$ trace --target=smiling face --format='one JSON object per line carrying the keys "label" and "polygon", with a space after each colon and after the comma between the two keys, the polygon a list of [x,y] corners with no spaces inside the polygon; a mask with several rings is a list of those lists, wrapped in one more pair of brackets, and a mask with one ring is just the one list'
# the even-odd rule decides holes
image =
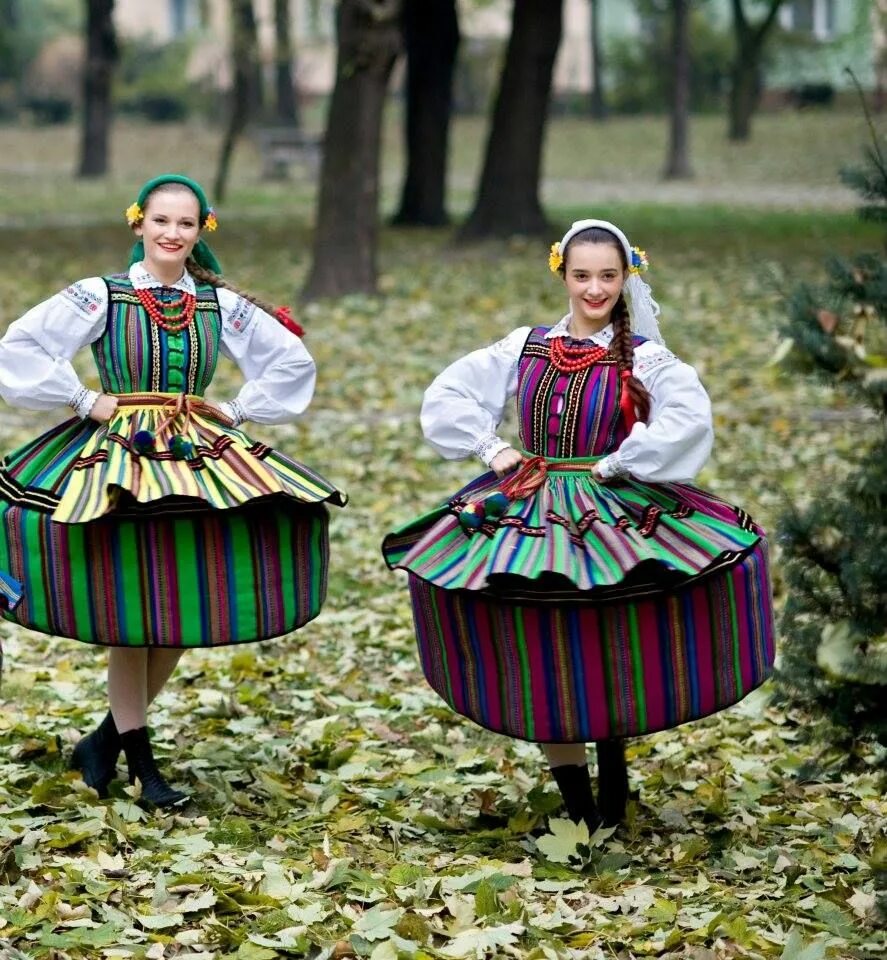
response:
{"label": "smiling face", "polygon": [[580,242],[569,244],[565,261],[564,279],[567,289],[574,324],[583,331],[597,332],[606,326],[622,291],[627,274],[621,248],[613,243],[594,243]]}
{"label": "smiling face", "polygon": [[155,277],[165,282],[174,283],[181,276],[185,263],[200,235],[200,211],[198,199],[190,189],[182,187],[172,190],[160,188],[152,193],[147,200],[143,222],[133,227],[135,234],[143,239],[145,252],[144,257],[145,266]]}

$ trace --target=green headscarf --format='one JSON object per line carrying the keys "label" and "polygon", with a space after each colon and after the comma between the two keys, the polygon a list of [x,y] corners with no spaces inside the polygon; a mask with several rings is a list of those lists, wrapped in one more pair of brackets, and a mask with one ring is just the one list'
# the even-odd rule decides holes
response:
{"label": "green headscarf", "polygon": [[[189,188],[198,199],[200,211],[200,227],[204,226],[207,220],[214,212],[202,188],[197,182],[186,176],[177,174],[163,174],[148,181],[143,185],[138,195],[136,203],[143,211],[148,196],[157,187],[166,183],[179,183]],[[197,241],[190,255],[197,264],[221,276],[222,270],[218,260],[209,245],[202,238]],[[144,259],[144,244],[140,237],[133,246],[130,256],[130,265]]]}

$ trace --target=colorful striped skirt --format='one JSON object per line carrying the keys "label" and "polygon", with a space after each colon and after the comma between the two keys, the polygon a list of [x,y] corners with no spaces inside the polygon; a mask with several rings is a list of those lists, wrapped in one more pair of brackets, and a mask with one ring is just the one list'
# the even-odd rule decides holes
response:
{"label": "colorful striped skirt", "polygon": [[582,742],[650,733],[709,715],[739,701],[770,675],[776,653],[766,539],[745,513],[696,488],[680,484],[598,483],[581,466],[549,475],[536,493],[512,503],[502,517],[488,517],[480,528],[467,533],[458,522],[465,505],[483,500],[501,485],[493,474],[479,478],[444,505],[387,537],[383,549],[390,566],[407,570],[421,663],[428,682],[454,710],[491,730],[527,740],[546,742]]}
{"label": "colorful striped skirt", "polygon": [[[328,513],[323,501],[342,504],[345,496],[307,467],[245,436],[196,400],[170,419],[169,396],[125,397],[109,424],[68,420],[8,456],[0,466],[0,610],[6,618],[45,633],[102,645],[190,647],[236,644],[280,636],[305,624],[319,614],[326,592],[328,561]],[[152,450],[137,450],[135,434],[152,429],[156,440]],[[185,458],[171,455],[169,441],[178,434],[190,443]]]}

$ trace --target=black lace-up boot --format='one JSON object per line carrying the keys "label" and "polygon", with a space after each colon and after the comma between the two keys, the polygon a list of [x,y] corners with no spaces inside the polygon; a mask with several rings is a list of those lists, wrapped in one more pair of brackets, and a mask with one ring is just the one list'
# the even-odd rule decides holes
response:
{"label": "black lace-up boot", "polygon": [[72,769],[79,770],[85,783],[96,790],[100,797],[106,797],[108,793],[108,786],[115,777],[117,761],[122,748],[120,739],[110,710],[97,728],[78,742],[74,748],[70,765]]}
{"label": "black lace-up boot", "polygon": [[128,764],[130,784],[137,779],[141,782],[142,798],[157,807],[168,807],[180,805],[189,800],[186,794],[171,787],[159,771],[152,751],[147,728],[143,727],[133,730],[121,734],[121,740]]}

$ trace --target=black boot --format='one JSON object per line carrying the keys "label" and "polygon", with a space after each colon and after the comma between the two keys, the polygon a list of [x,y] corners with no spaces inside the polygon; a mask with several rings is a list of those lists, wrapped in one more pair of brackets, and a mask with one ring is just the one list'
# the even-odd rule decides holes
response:
{"label": "black boot", "polygon": [[594,798],[588,765],[561,765],[551,768],[551,773],[562,795],[568,816],[575,824],[584,821],[591,834],[602,824]]}
{"label": "black boot", "polygon": [[188,800],[188,796],[183,792],[173,789],[161,774],[154,759],[147,728],[140,728],[124,732],[120,737],[128,765],[130,783],[134,783],[136,779],[140,780],[143,799],[158,807],[167,807],[179,805]]}
{"label": "black boot", "polygon": [[622,738],[596,742],[598,769],[598,796],[603,823],[607,826],[615,826],[624,820],[629,793],[627,766],[624,743]]}
{"label": "black boot", "polygon": [[110,710],[98,727],[75,745],[70,764],[71,768],[79,770],[85,783],[96,790],[101,798],[107,797],[109,783],[115,778],[117,761],[121,750],[121,742]]}

